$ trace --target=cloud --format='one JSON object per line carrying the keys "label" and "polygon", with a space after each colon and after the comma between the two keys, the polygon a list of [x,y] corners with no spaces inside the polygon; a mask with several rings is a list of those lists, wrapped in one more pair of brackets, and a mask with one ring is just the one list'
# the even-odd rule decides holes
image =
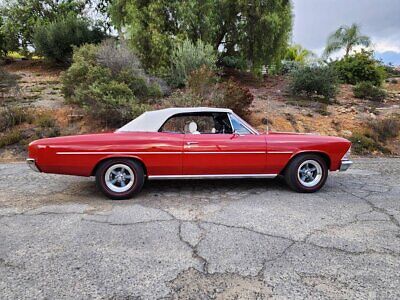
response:
{"label": "cloud", "polygon": [[293,41],[317,53],[321,53],[326,43],[328,36],[340,26],[355,23],[359,24],[363,33],[371,37],[374,47],[377,52],[391,52],[400,53],[400,0],[293,0],[294,8],[294,18]]}
{"label": "cloud", "polygon": [[392,52],[399,53],[400,55],[400,43],[392,40],[385,39],[379,40],[379,38],[376,42],[375,40],[373,44],[373,49],[378,52]]}

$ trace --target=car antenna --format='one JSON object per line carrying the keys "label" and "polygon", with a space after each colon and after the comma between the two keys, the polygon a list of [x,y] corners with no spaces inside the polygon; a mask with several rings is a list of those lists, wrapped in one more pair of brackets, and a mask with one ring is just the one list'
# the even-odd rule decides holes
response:
{"label": "car antenna", "polygon": [[267,113],[266,118],[266,123],[267,129],[266,127],[267,133],[268,135],[269,133],[269,101],[270,97],[268,94],[267,98],[266,109]]}

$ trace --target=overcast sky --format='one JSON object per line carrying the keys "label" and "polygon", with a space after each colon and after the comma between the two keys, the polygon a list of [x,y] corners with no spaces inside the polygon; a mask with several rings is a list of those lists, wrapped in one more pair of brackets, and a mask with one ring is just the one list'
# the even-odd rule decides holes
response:
{"label": "overcast sky", "polygon": [[361,32],[371,37],[375,49],[378,57],[382,58],[386,62],[391,62],[400,66],[400,0],[293,0],[294,8],[294,15],[293,42],[298,43],[320,55],[325,46],[328,35],[337,29],[340,25],[350,25],[354,23],[361,25]]}

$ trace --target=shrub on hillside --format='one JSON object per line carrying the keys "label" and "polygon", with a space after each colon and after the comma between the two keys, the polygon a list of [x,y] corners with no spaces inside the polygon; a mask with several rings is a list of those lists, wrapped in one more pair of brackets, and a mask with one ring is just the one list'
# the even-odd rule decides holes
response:
{"label": "shrub on hillside", "polygon": [[6,146],[15,144],[21,141],[23,138],[20,130],[16,129],[11,129],[13,130],[7,131],[5,132],[0,135],[0,148],[2,148]]}
{"label": "shrub on hillside", "polygon": [[53,115],[49,112],[45,112],[38,114],[35,120],[35,124],[41,128],[43,129],[48,128],[52,128],[56,127],[56,121]]}
{"label": "shrub on hillside", "polygon": [[241,87],[238,83],[231,79],[226,82],[222,83],[221,87],[222,93],[222,97],[217,100],[217,106],[225,108],[229,108],[231,109],[240,116],[245,119],[248,119],[250,112],[249,108],[252,103],[254,98],[250,91],[247,87]]}
{"label": "shrub on hillside", "polygon": [[299,62],[295,61],[289,61],[286,60],[282,61],[278,71],[277,73],[283,75],[289,74],[297,70],[303,66],[303,64]]}
{"label": "shrub on hillside", "polygon": [[218,82],[218,78],[215,73],[215,71],[203,65],[203,66],[196,70],[191,73],[188,78],[187,83],[188,88],[195,94],[201,97],[206,98],[212,97],[212,92],[216,83]]}
{"label": "shrub on hillside", "polygon": [[162,99],[162,102],[160,102],[160,106],[164,108],[169,107],[203,107],[212,106],[208,99],[207,98],[203,98],[189,90],[184,91],[182,90],[175,90],[169,97]]}
{"label": "shrub on hillside", "polygon": [[372,82],[376,86],[380,86],[385,78],[386,74],[384,67],[373,57],[373,53],[363,50],[362,51],[353,55],[346,56],[340,60],[333,63],[333,65],[336,70],[338,74],[340,79],[345,83],[352,84],[354,85],[361,82],[368,81]]}
{"label": "shrub on hillside", "polygon": [[219,63],[222,66],[229,68],[233,68],[239,70],[246,70],[248,66],[248,65],[247,61],[243,58],[234,56],[225,56],[223,57],[222,57]]}
{"label": "shrub on hillside", "polygon": [[354,154],[363,155],[367,155],[372,153],[378,151],[384,152],[385,150],[369,133],[365,133],[355,132],[349,139],[352,143],[352,151]]}
{"label": "shrub on hillside", "polygon": [[[106,126],[115,127],[122,125],[136,116],[148,108],[146,105],[150,99],[159,97],[162,93],[158,82],[146,75],[145,71],[140,66],[140,61],[132,54],[126,53],[127,50],[124,45],[120,46],[116,44],[110,46],[109,41],[96,46],[88,44],[74,50],[73,59],[73,63],[67,71],[62,75],[63,88],[63,92],[66,98],[70,103],[74,103],[86,108],[89,114]],[[117,56],[112,55],[107,58],[104,53],[118,52],[125,53],[122,58]],[[129,58],[124,67],[122,61]],[[120,50],[119,47],[125,47]]]}
{"label": "shrub on hillside", "polygon": [[204,106],[209,107],[216,107],[229,108],[236,112],[240,116],[245,119],[250,115],[250,106],[253,100],[253,96],[250,92],[248,88],[242,87],[236,82],[231,79],[222,83],[211,83],[205,88],[195,85],[193,89],[191,88],[174,92],[171,96],[162,101],[161,106],[166,107],[186,107],[184,106],[200,107]]}
{"label": "shrub on hillside", "polygon": [[98,43],[105,37],[104,33],[98,28],[90,29],[88,22],[80,18],[73,14],[70,14],[65,17],[53,22],[40,24],[35,27],[33,38],[33,42],[37,53],[53,61],[64,63],[70,60],[73,50],[73,46],[79,46],[85,43]]}
{"label": "shrub on hillside", "polygon": [[327,100],[336,96],[338,89],[338,81],[337,76],[333,69],[327,66],[311,65],[304,65],[306,66],[301,66],[290,73],[290,81],[289,88],[292,95],[305,95],[309,97],[316,96],[323,96]]}
{"label": "shrub on hillside", "polygon": [[96,54],[96,59],[99,64],[110,69],[114,76],[115,75],[120,73],[123,71],[128,71],[136,76],[145,76],[145,73],[139,59],[133,51],[129,49],[125,41],[121,41],[119,45],[114,39],[107,39],[102,42],[101,47],[98,47]]}
{"label": "shrub on hillside", "polygon": [[171,61],[171,66],[170,71],[168,76],[171,84],[177,87],[181,87],[187,85],[187,80],[190,74],[194,71],[202,66],[206,66],[210,69],[215,69],[217,58],[216,54],[212,46],[204,43],[199,39],[195,44],[188,40],[184,40],[183,42],[177,45],[172,54]]}
{"label": "shrub on hillside", "polygon": [[384,142],[385,142],[390,139],[397,138],[400,134],[400,116],[398,115],[393,115],[389,117],[381,120],[377,120],[370,123],[371,128],[376,135],[376,137],[379,141]]}
{"label": "shrub on hillside", "polygon": [[0,93],[3,94],[8,93],[13,89],[17,89],[18,91],[18,84],[17,80],[19,77],[19,76],[8,72],[4,70],[0,69]]}
{"label": "shrub on hillside", "polygon": [[400,134],[400,115],[392,115],[384,119],[375,120],[368,123],[369,127],[364,133],[359,132],[353,133],[353,136],[349,139],[352,143],[352,149],[354,153],[363,155],[372,153],[378,151],[384,153],[390,153],[390,150],[385,146],[387,141],[391,139],[397,138]]}
{"label": "shrub on hillside", "polygon": [[31,110],[30,110],[26,108],[15,107],[11,108],[3,107],[4,108],[0,108],[0,132],[6,131],[6,130],[14,127],[23,123],[32,123],[33,121],[34,116],[32,114]]}
{"label": "shrub on hillside", "polygon": [[359,82],[353,89],[354,97],[362,99],[366,99],[374,101],[379,101],[379,102],[383,101],[386,97],[387,95],[386,91],[378,87],[374,86],[372,82]]}

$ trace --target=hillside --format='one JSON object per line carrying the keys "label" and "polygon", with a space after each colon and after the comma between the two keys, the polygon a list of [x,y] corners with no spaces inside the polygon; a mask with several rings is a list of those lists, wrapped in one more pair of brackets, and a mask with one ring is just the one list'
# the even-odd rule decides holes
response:
{"label": "hillside", "polygon": [[[336,101],[328,104],[321,101],[293,98],[287,92],[288,79],[283,76],[273,76],[267,77],[262,81],[253,80],[236,74],[229,74],[250,90],[254,98],[251,108],[250,123],[263,132],[267,130],[312,133],[340,136],[349,138],[356,133],[362,133],[369,129],[370,123],[375,120],[382,120],[393,114],[400,114],[400,83],[385,83],[385,88],[389,93],[387,99],[381,103],[354,98],[351,85],[341,85]],[[17,85],[6,92],[2,93],[0,98],[1,106],[11,109],[21,106],[25,119],[29,115],[27,122],[21,122],[15,126],[22,133],[16,138],[16,143],[0,148],[0,161],[6,161],[24,159],[26,155],[26,146],[30,140],[46,136],[66,135],[109,130],[111,128],[102,128],[97,122],[85,117],[83,109],[65,103],[61,92],[60,75],[63,69],[56,69],[48,67],[39,61],[20,61],[1,67],[15,78]],[[396,138],[385,142],[385,154],[400,155],[400,139]],[[382,151],[372,149],[371,154],[380,155]],[[3,131],[0,135],[1,139],[9,138]]]}

